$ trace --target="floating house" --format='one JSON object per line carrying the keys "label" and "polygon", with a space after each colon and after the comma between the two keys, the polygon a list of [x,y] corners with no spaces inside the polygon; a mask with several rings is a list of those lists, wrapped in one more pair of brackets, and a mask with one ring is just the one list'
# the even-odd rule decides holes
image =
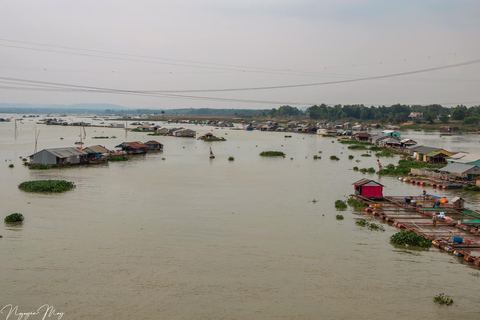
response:
{"label": "floating house", "polygon": [[402,147],[406,148],[407,147],[413,146],[417,144],[417,142],[411,139],[407,138],[400,140],[400,142],[402,146]]}
{"label": "floating house", "polygon": [[159,143],[160,142],[153,140],[151,140],[144,143],[148,146],[147,150],[163,150],[163,144]]}
{"label": "floating house", "polygon": [[447,158],[447,157],[451,157],[455,154],[441,148],[422,146],[414,146],[409,148],[410,152],[410,153],[416,160],[426,162],[428,161],[427,155],[429,155],[430,159],[438,155],[434,154],[435,153],[441,153],[442,155],[446,155],[446,157],[443,156],[438,156],[439,157]]}
{"label": "floating house", "polygon": [[367,197],[382,198],[383,196],[383,185],[375,181],[368,179],[365,178],[353,183],[355,190],[355,194],[360,196]]}
{"label": "floating house", "polygon": [[189,129],[181,129],[173,132],[173,136],[178,137],[195,137],[196,135],[196,131]]}
{"label": "floating house", "polygon": [[431,164],[445,164],[447,163],[446,158],[448,158],[450,155],[451,154],[443,151],[438,151],[440,152],[432,152],[425,155],[426,159],[426,163],[427,162]]}
{"label": "floating house", "polygon": [[165,135],[165,136],[169,134],[170,132],[168,128],[158,128],[156,131],[157,134]]}
{"label": "floating house", "polygon": [[109,150],[103,146],[99,145],[83,148],[83,151],[87,153],[87,160],[91,163],[97,163],[106,162],[110,154]]}
{"label": "floating house", "polygon": [[359,132],[361,133],[357,133],[354,135],[355,139],[355,140],[359,141],[363,141],[367,142],[371,136],[371,135],[365,132]]}
{"label": "floating house", "polygon": [[463,152],[461,152],[450,156],[447,160],[448,164],[455,163],[460,163],[468,165],[474,165],[480,167],[480,155]]}
{"label": "floating house", "polygon": [[85,152],[74,147],[69,147],[65,148],[58,148],[44,149],[30,156],[32,164],[55,165],[64,165],[79,164],[88,162],[87,158],[88,154]]}
{"label": "floating house", "polygon": [[374,135],[376,136],[371,136],[369,139],[370,142],[375,145],[380,145],[381,141],[389,138],[388,136],[380,135]]}
{"label": "floating house", "polygon": [[476,176],[480,176],[480,168],[476,166],[472,165],[467,165],[459,163],[453,163],[448,165],[443,168],[439,169],[439,173],[440,172],[448,174],[448,178],[458,178],[462,179],[471,180]]}
{"label": "floating house", "polygon": [[465,201],[463,198],[459,197],[454,197],[456,198],[453,198],[451,202],[452,202],[452,207],[456,209],[464,209]]}
{"label": "floating house", "polygon": [[383,130],[382,133],[384,136],[387,136],[399,139],[401,137],[401,133],[397,131],[393,130]]}
{"label": "floating house", "polygon": [[148,147],[147,145],[140,142],[124,142],[121,144],[116,146],[115,148],[120,148],[121,150],[127,154],[142,154],[147,152]]}

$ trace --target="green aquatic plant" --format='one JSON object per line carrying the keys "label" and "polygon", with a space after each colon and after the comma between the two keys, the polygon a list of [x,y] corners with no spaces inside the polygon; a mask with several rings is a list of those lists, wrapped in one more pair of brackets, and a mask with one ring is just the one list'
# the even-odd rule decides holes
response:
{"label": "green aquatic plant", "polygon": [[395,234],[390,237],[390,242],[396,244],[400,245],[413,246],[427,248],[431,247],[432,243],[427,239],[422,236],[415,233],[416,232],[408,231],[403,231]]}
{"label": "green aquatic plant", "polygon": [[371,157],[371,154],[361,154],[361,157]]}
{"label": "green aquatic plant", "polygon": [[314,155],[313,158],[315,160],[321,159],[321,156]]}
{"label": "green aquatic plant", "polygon": [[7,167],[12,168],[15,166],[13,164],[8,164],[10,165]]}
{"label": "green aquatic plant", "polygon": [[112,156],[108,158],[108,161],[118,162],[119,161],[127,161],[129,160],[127,156],[121,155],[117,155],[119,156]]}
{"label": "green aquatic plant", "polygon": [[29,169],[34,170],[46,170],[51,168],[47,165],[41,164],[32,164],[29,168]]}
{"label": "green aquatic plant", "polygon": [[349,155],[348,158],[349,159],[351,160],[355,158],[354,157],[353,155]]}
{"label": "green aquatic plant", "polygon": [[330,160],[335,160],[336,161],[340,160],[337,156],[333,155],[331,157],[330,155]]}
{"label": "green aquatic plant", "polygon": [[358,200],[357,199],[353,197],[349,197],[347,201],[348,205],[355,208],[363,208],[367,206],[367,204],[365,202]]}
{"label": "green aquatic plant", "polygon": [[344,216],[339,214],[340,215],[336,215],[336,220],[344,220]]}
{"label": "green aquatic plant", "polygon": [[279,157],[277,156],[285,157],[285,153],[278,151],[265,151],[260,153],[260,156],[265,157]]}
{"label": "green aquatic plant", "polygon": [[353,167],[354,172],[355,171],[359,171],[359,168],[355,166],[356,167]]}
{"label": "green aquatic plant", "polygon": [[21,183],[18,187],[22,190],[26,192],[37,192],[58,193],[65,192],[75,188],[75,183],[63,180],[37,180],[35,181],[28,181]]}
{"label": "green aquatic plant", "polygon": [[453,304],[453,299],[443,293],[441,293],[436,296],[435,296],[433,301],[436,303],[441,304],[441,305],[445,304],[448,306],[452,304]]}
{"label": "green aquatic plant", "polygon": [[22,222],[24,220],[24,216],[20,213],[13,213],[5,217],[4,221],[9,223]]}
{"label": "green aquatic plant", "polygon": [[338,209],[343,210],[347,208],[347,205],[345,201],[341,200],[336,200],[335,203],[335,208]]}
{"label": "green aquatic plant", "polygon": [[228,161],[234,161],[234,157],[232,156],[231,155],[228,159]]}
{"label": "green aquatic plant", "polygon": [[375,223],[371,223],[367,221],[364,219],[357,219],[355,223],[357,223],[355,224],[362,227],[366,227],[369,229],[373,231],[385,231],[385,228],[381,225]]}
{"label": "green aquatic plant", "polygon": [[366,150],[367,148],[366,146],[362,145],[352,145],[347,147],[349,148],[347,149],[356,150]]}

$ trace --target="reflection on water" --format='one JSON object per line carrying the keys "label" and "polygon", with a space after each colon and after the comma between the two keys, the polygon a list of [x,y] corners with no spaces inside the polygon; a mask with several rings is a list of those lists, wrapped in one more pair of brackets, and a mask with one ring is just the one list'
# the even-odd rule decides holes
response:
{"label": "reflection on water", "polygon": [[[376,178],[375,174],[363,174],[353,171],[353,167],[376,167],[376,159],[359,157],[362,151],[349,150],[334,139],[302,134],[291,134],[292,138],[285,138],[284,133],[213,130],[218,135],[228,133],[226,142],[209,143],[192,139],[148,136],[144,133],[129,132],[129,141],[157,140],[164,144],[164,151],[134,158],[129,162],[56,170],[33,171],[23,167],[20,159],[33,153],[34,123],[21,124],[16,142],[10,132],[12,124],[0,124],[0,187],[3,213],[21,212],[25,217],[24,225],[17,229],[0,225],[1,273],[0,305],[11,303],[27,310],[48,303],[65,314],[64,319],[277,319],[404,319],[413,317],[421,319],[475,319],[480,309],[474,290],[476,279],[467,274],[474,268],[457,263],[457,259],[434,248],[424,251],[399,249],[389,243],[389,237],[398,230],[384,223],[385,232],[375,232],[355,225],[355,220],[362,212],[343,211],[344,221],[335,220],[334,200],[345,199],[353,190],[351,184],[364,177]],[[23,193],[17,187],[20,182],[35,179],[63,179],[75,182],[77,187],[69,193],[52,195]],[[78,136],[78,128],[46,126],[37,127],[42,129],[38,148],[73,146]],[[87,128],[86,146],[99,144],[112,148],[125,140],[122,129]],[[381,177],[387,195],[418,195],[423,189],[398,181],[396,177]],[[431,189],[430,193],[451,197],[460,194],[466,198],[470,207],[480,207],[477,194]],[[442,147],[463,148],[477,143],[477,136],[465,136],[465,142],[455,142],[456,137],[442,137]],[[431,300],[441,291],[453,297],[458,307],[440,309]],[[413,139],[433,146],[439,135],[412,132]],[[258,153],[269,150],[286,152],[286,158],[261,158]],[[120,138],[100,140],[91,139],[96,131]],[[203,134],[211,127],[190,126]],[[384,166],[399,159],[381,159]],[[214,150],[216,158],[209,160],[209,147]],[[339,156],[339,161],[329,161],[331,155]],[[313,160],[321,152],[322,160]]]}

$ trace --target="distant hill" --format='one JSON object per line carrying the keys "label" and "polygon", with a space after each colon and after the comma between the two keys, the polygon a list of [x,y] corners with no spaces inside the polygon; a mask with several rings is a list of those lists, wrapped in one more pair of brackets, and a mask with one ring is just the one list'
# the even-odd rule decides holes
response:
{"label": "distant hill", "polygon": [[113,104],[91,103],[85,103],[66,105],[68,104],[38,104],[16,103],[0,103],[0,108],[5,109],[11,109],[15,108],[24,109],[62,109],[66,110],[71,109],[82,109],[95,110],[99,110],[103,111],[107,109],[114,110],[121,110],[130,109],[128,107]]}

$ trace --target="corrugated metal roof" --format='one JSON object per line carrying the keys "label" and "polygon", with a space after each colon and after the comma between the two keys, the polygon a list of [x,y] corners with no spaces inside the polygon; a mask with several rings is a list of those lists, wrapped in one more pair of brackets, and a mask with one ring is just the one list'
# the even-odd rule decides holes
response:
{"label": "corrugated metal roof", "polygon": [[477,166],[471,165],[467,165],[459,163],[453,163],[449,165],[448,165],[443,168],[439,169],[440,172],[445,172],[454,173],[463,174],[469,171],[474,168],[478,168]]}
{"label": "corrugated metal roof", "polygon": [[87,153],[78,149],[74,147],[68,147],[66,148],[59,148],[43,149],[46,151],[54,155],[59,158],[68,158],[74,156],[82,156],[87,155]]}
{"label": "corrugated metal roof", "polygon": [[84,148],[85,153],[86,152],[101,153],[109,153],[109,150],[106,148],[100,145],[97,145],[93,146]]}
{"label": "corrugated metal roof", "polygon": [[383,185],[375,181],[365,178],[362,179],[352,184],[353,185],[357,186],[361,186],[371,183],[381,186],[383,186]]}
{"label": "corrugated metal roof", "polygon": [[461,163],[465,163],[472,162],[480,160],[480,155],[475,154],[463,153],[458,153],[453,156],[449,158],[452,161]]}
{"label": "corrugated metal roof", "polygon": [[148,144],[155,145],[162,145],[160,142],[152,140],[145,142],[146,145],[150,145]]}
{"label": "corrugated metal roof", "polygon": [[412,151],[417,152],[423,154],[429,154],[427,153],[435,152],[441,148],[428,147],[424,146],[419,146],[417,147],[412,148],[409,150],[414,150]]}
{"label": "corrugated metal roof", "polygon": [[115,147],[119,147],[128,146],[135,149],[145,148],[149,148],[148,147],[147,145],[137,141],[138,142],[125,142]]}
{"label": "corrugated metal roof", "polygon": [[356,133],[355,135],[359,137],[370,137],[371,135],[367,133],[362,132],[360,133]]}

